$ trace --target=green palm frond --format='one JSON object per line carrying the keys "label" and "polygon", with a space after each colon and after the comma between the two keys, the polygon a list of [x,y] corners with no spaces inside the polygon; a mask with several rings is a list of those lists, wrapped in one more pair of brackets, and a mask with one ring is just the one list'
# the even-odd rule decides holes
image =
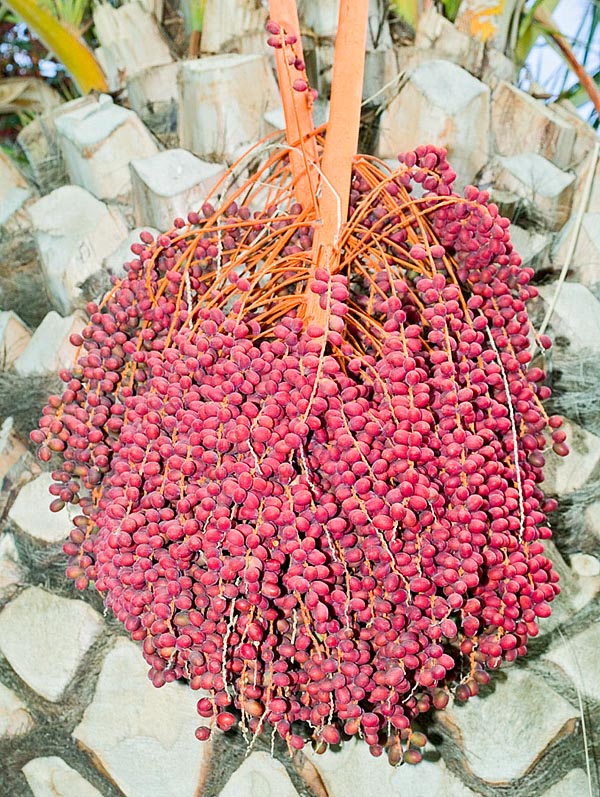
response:
{"label": "green palm frond", "polygon": [[108,85],[104,74],[93,53],[76,33],[60,22],[51,14],[31,0],[5,0],[5,4],[16,16],[22,20],[44,45],[63,64],[81,93],[85,94],[92,90],[108,92]]}
{"label": "green palm frond", "polygon": [[12,22],[16,21],[16,19],[8,7],[1,3],[0,4],[0,23],[7,21]]}
{"label": "green palm frond", "polygon": [[552,15],[560,0],[536,0],[523,16],[519,28],[515,53],[515,61],[519,65],[524,63],[540,35],[545,35],[544,27],[538,20],[536,15],[540,12],[546,12]]}
{"label": "green palm frond", "polygon": [[442,0],[442,5],[444,10],[444,14],[450,21],[454,21],[458,13],[461,2],[461,0]]}
{"label": "green palm frond", "polygon": [[390,0],[390,9],[404,22],[415,31],[418,23],[419,13],[419,4],[418,0]]}
{"label": "green palm frond", "polygon": [[90,0],[38,0],[38,4],[46,10],[62,23],[74,30],[78,31],[82,28],[84,19],[90,10],[91,4]]}
{"label": "green palm frond", "polygon": [[207,0],[192,0],[189,4],[190,8],[190,21],[191,29],[197,31],[202,31],[203,27],[204,16]]}
{"label": "green palm frond", "polygon": [[[568,99],[571,103],[577,107],[580,107],[590,100],[588,93],[578,80],[577,82],[559,94],[559,99]],[[600,69],[590,75],[600,90]]]}

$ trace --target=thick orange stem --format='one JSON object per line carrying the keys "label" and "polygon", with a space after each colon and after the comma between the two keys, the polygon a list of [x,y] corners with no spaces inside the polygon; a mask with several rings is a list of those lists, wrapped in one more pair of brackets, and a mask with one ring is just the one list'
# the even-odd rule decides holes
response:
{"label": "thick orange stem", "polygon": [[296,80],[306,80],[305,70],[298,70],[295,65],[287,62],[292,51],[298,62],[303,61],[303,55],[298,16],[295,0],[269,0],[269,8],[271,19],[282,27],[282,41],[285,34],[297,36],[296,43],[275,50],[277,74],[282,101],[286,128],[286,139],[289,146],[295,148],[290,154],[290,163],[294,180],[296,197],[305,209],[312,209],[317,216],[316,197],[318,182],[318,173],[312,164],[318,164],[318,153],[314,130],[312,114],[313,98],[309,91],[297,91],[292,87]]}
{"label": "thick orange stem", "polygon": [[324,181],[322,188],[321,213],[323,221],[321,239],[324,244],[333,244],[339,236],[341,224],[346,218],[348,206],[352,165],[357,149],[360,122],[369,0],[340,0],[339,21],[335,47],[329,117],[322,166]]}
{"label": "thick orange stem", "polygon": [[[338,28],[335,47],[329,118],[322,164],[322,174],[320,208],[322,225],[316,230],[313,248],[315,267],[323,267],[333,274],[339,261],[339,252],[336,245],[343,225],[347,219],[352,166],[357,147],[360,123],[369,0],[340,0]],[[319,305],[319,299],[317,295],[309,291],[307,295],[306,318],[327,330],[327,313]]]}

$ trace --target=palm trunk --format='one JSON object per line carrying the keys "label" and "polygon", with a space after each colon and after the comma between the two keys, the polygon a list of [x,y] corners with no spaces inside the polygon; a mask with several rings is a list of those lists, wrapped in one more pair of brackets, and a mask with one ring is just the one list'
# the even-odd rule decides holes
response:
{"label": "palm trunk", "polygon": [[512,49],[519,18],[523,4],[523,0],[463,0],[460,7],[455,23],[459,29],[484,42],[488,42],[494,47],[502,52]]}

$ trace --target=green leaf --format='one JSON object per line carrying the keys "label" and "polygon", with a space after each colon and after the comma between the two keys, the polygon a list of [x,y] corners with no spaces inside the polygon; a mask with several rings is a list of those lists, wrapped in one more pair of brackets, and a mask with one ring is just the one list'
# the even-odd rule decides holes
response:
{"label": "green leaf", "polygon": [[107,93],[108,85],[105,76],[98,62],[92,53],[79,37],[62,25],[50,14],[39,6],[32,0],[5,0],[4,4],[29,27],[49,51],[55,55],[69,73],[82,94],[95,90]]}
{"label": "green leaf", "polygon": [[37,4],[44,9],[68,28],[77,33],[81,28],[85,17],[90,7],[90,0],[37,0]]}
{"label": "green leaf", "polygon": [[458,13],[461,2],[461,0],[442,0],[445,15],[450,21],[454,22]]}
{"label": "green leaf", "polygon": [[191,0],[190,5],[190,21],[191,29],[197,31],[202,31],[203,27],[203,21],[207,0]]}
{"label": "green leaf", "polygon": [[535,0],[531,6],[523,16],[519,26],[519,38],[523,37],[534,22],[534,15],[536,10],[541,4],[544,0]]}
{"label": "green leaf", "polygon": [[418,21],[419,11],[419,5],[418,0],[390,0],[390,6],[397,16],[407,24],[414,30],[416,29]]}
{"label": "green leaf", "polygon": [[16,21],[15,17],[7,7],[0,3],[0,22],[12,22]]}
{"label": "green leaf", "polygon": [[538,8],[546,10],[550,14],[553,12],[558,4],[559,0],[535,0],[535,1],[524,16],[520,24],[515,54],[515,60],[518,65],[523,64],[526,60],[538,37],[543,34],[540,24],[535,19],[535,13]]}
{"label": "green leaf", "polygon": [[[577,107],[581,106],[588,102],[590,98],[588,94],[579,81],[573,85],[559,95],[559,99],[567,99]],[[591,75],[591,76],[600,89],[600,69]]]}

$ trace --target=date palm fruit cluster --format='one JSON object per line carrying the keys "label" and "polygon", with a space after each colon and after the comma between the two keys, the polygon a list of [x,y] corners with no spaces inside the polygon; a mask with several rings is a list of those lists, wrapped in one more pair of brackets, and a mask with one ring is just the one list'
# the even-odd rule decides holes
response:
{"label": "date palm fruit cluster", "polygon": [[365,155],[354,158],[347,216],[340,233],[334,268],[314,266],[313,239],[320,225],[313,207],[302,206],[295,196],[289,149],[277,147],[244,184],[216,207],[209,202],[155,239],[144,231],[122,278],[99,305],[89,304],[89,324],[70,340],[80,350],[73,369],[61,371],[64,393],[50,398],[32,438],[44,462],[55,462],[52,509],[71,503],[80,508],[64,552],[71,558],[67,573],[81,590],[91,582],[143,651],[155,687],[180,678],[200,692],[198,739],[239,723],[245,735],[273,729],[294,749],[303,747],[307,724],[317,743],[334,744],[358,734],[376,755],[417,763],[425,738],[411,726],[419,714],[474,695],[501,663],[522,655],[560,588],[542,542],[551,535],[545,516],[553,507],[540,490],[545,449],[566,453],[560,417],[548,417],[541,404],[549,395],[541,368],[532,367],[527,302],[537,294],[509,239],[508,222],[476,187],[453,193],[454,174],[442,148],[424,146],[400,155],[396,171]]}

